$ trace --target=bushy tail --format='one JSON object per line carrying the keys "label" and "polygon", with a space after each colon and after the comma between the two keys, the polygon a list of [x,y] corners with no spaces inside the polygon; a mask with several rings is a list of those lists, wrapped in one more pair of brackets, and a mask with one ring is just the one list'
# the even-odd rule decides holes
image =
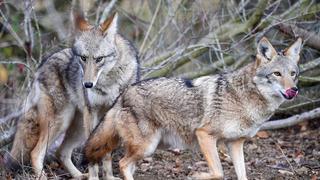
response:
{"label": "bushy tail", "polygon": [[106,154],[107,153],[112,152],[113,149],[117,147],[119,139],[119,137],[116,131],[115,123],[113,114],[114,110],[115,109],[111,109],[107,114],[105,118],[95,129],[91,134],[85,146],[85,157],[87,162],[94,163],[99,162]]}
{"label": "bushy tail", "polygon": [[30,108],[27,112],[22,114],[20,118],[17,126],[17,130],[15,136],[11,151],[5,155],[4,160],[5,165],[7,169],[13,170],[20,169],[23,164],[29,163],[31,150],[34,148],[39,138],[39,133],[40,131],[39,126],[39,122],[37,118],[38,117],[36,108]]}

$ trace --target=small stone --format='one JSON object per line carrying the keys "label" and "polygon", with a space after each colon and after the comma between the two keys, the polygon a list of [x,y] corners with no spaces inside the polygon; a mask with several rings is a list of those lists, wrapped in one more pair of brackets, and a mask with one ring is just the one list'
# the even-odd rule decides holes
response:
{"label": "small stone", "polygon": [[149,163],[153,162],[153,158],[151,157],[147,157],[143,159],[143,162],[148,162]]}
{"label": "small stone", "polygon": [[286,170],[278,170],[279,173],[286,175],[294,175],[294,173]]}

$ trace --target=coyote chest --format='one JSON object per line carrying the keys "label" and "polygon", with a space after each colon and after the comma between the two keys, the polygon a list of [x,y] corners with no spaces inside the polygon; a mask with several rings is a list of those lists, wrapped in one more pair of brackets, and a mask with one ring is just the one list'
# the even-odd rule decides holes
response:
{"label": "coyote chest", "polygon": [[224,123],[225,122],[222,129],[223,131],[222,133],[225,139],[233,139],[241,137],[245,137],[249,138],[254,136],[259,130],[260,127],[262,123],[269,119],[272,114],[273,114],[272,111],[268,110],[267,106],[262,109],[262,107],[259,107],[256,103],[252,102],[246,102],[248,103],[241,105],[243,106],[239,108],[242,109],[239,113],[230,115],[231,116],[225,115]]}
{"label": "coyote chest", "polygon": [[98,87],[94,89],[88,89],[87,92],[87,97],[90,104],[90,105],[95,106],[102,106],[100,105],[110,106],[115,101],[119,94],[119,88],[117,88],[113,85],[109,87],[108,88],[108,89],[103,90],[98,88]]}

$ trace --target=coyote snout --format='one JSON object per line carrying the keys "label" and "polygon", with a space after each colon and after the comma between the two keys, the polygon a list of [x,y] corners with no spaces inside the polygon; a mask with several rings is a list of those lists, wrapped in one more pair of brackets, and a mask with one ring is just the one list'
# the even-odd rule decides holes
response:
{"label": "coyote snout", "polygon": [[298,93],[298,88],[297,87],[293,87],[289,89],[288,89],[284,92],[285,93],[281,92],[284,97],[289,100],[294,98]]}
{"label": "coyote snout", "polygon": [[[103,68],[103,64],[99,66],[99,64],[95,62],[93,58],[85,58],[89,60],[83,61],[84,57],[81,57],[82,62],[81,62],[83,69],[84,74],[83,75],[83,86],[86,88],[93,88],[96,84],[98,80],[101,73],[101,71]],[[88,61],[90,62],[87,62]]]}

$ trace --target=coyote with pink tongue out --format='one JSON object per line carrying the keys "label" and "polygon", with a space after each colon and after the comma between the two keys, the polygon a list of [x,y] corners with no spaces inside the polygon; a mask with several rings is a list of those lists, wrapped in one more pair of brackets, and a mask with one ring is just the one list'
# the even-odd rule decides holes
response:
{"label": "coyote with pink tongue out", "polygon": [[294,98],[298,92],[296,85],[299,73],[298,64],[302,41],[300,38],[284,51],[278,53],[265,37],[258,42],[256,61],[249,64],[235,72],[203,77],[193,80],[187,80],[176,78],[161,78],[142,81],[128,87],[102,121],[91,135],[86,145],[85,152],[88,161],[92,163],[99,161],[107,154],[111,153],[121,139],[126,149],[126,153],[119,163],[120,170],[125,180],[132,180],[136,162],[153,153],[159,143],[190,147],[199,146],[209,166],[209,172],[205,172],[194,174],[193,179],[223,179],[223,172],[216,145],[218,140],[225,141],[228,145],[238,179],[247,180],[244,160],[243,145],[245,139],[254,136],[264,122],[268,120],[279,106],[286,100]]}

